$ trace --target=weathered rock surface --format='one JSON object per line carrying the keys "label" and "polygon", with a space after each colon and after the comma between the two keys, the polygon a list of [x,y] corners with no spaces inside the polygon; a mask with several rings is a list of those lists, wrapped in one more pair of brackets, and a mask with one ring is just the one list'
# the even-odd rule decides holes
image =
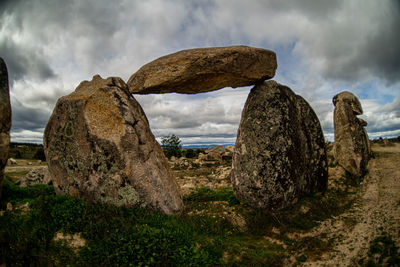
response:
{"label": "weathered rock surface", "polygon": [[193,94],[217,90],[226,87],[236,87],[252,85],[274,77],[277,65],[275,52],[269,50],[244,46],[233,46],[231,47],[224,47],[202,48],[185,50],[159,58],[145,65],[132,75],[127,83],[131,93],[139,94],[162,93],[170,93],[174,92],[178,93]]}
{"label": "weathered rock surface", "polygon": [[32,186],[38,184],[51,184],[51,180],[47,168],[37,168],[39,169],[34,169],[32,170],[27,174],[15,183],[21,187],[23,187]]}
{"label": "weathered rock surface", "polygon": [[130,205],[137,204],[159,209],[167,214],[177,212],[184,208],[178,186],[172,176],[166,159],[160,147],[150,130],[147,119],[139,103],[131,96],[125,83],[119,78],[102,79],[98,74],[91,82],[83,81],[72,94],[59,99],[45,130],[44,146],[50,174],[55,189],[58,194],[69,194],[91,202],[97,201],[119,205]]}
{"label": "weathered rock surface", "polygon": [[211,161],[217,161],[221,162],[223,160],[231,160],[232,158],[234,146],[226,146],[228,147],[220,146],[214,146],[216,147],[211,147],[205,150],[206,156],[206,160]]}
{"label": "weathered rock surface", "polygon": [[354,94],[345,91],[338,94],[333,98],[333,103],[335,107],[334,114],[334,136],[335,140],[334,145],[334,150],[335,160],[346,170],[356,177],[362,176],[365,172],[371,151],[368,136],[364,126],[368,125],[364,120],[357,118],[357,115],[361,115],[363,113],[361,104]]}
{"label": "weathered rock surface", "polygon": [[239,200],[248,202],[252,206],[267,209],[280,209],[296,202],[302,196],[325,191],[327,186],[327,160],[323,133],[318,118],[307,102],[301,97],[293,93],[289,88],[274,81],[268,81],[254,87],[251,91],[244,107],[236,141],[232,167],[232,185],[236,196]]}
{"label": "weathered rock surface", "polygon": [[210,153],[214,153],[212,152],[216,153],[221,154],[221,155],[225,153],[227,150],[225,147],[221,146],[216,146],[208,148],[205,151],[206,154]]}
{"label": "weathered rock surface", "polygon": [[9,151],[10,138],[11,118],[11,111],[9,91],[8,74],[6,65],[3,59],[0,57],[0,197],[1,195],[2,183],[4,175],[4,169],[7,163]]}

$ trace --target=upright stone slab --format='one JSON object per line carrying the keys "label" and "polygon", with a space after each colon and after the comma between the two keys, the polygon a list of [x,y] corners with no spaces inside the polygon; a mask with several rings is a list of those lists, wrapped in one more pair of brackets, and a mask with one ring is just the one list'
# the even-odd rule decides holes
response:
{"label": "upright stone slab", "polygon": [[147,118],[139,104],[130,94],[126,85],[120,78],[113,78],[103,79],[97,75],[90,82],[86,81],[82,82],[73,93],[59,99],[45,130],[44,143],[45,152],[51,178],[57,194],[68,194],[92,202],[103,202],[118,205],[131,205],[138,204],[161,210],[168,214],[178,212],[184,207],[177,183],[173,178],[167,161],[160,147],[150,130]]}
{"label": "upright stone slab", "polygon": [[367,126],[366,122],[356,116],[361,115],[363,112],[360,102],[354,94],[345,91],[334,96],[333,103],[335,107],[334,114],[334,136],[335,140],[334,145],[334,152],[335,160],[346,170],[356,177],[362,176],[365,172],[371,151],[368,136],[364,127]]}
{"label": "upright stone slab", "polygon": [[9,89],[8,74],[6,65],[3,59],[0,57],[0,197],[2,190],[2,183],[4,175],[4,169],[6,165],[8,158],[10,139],[11,117],[11,107],[10,102]]}
{"label": "upright stone slab", "polygon": [[301,97],[293,93],[289,88],[274,81],[269,81],[256,86],[251,90],[243,110],[233,157],[232,182],[234,193],[239,200],[244,201],[255,207],[266,209],[280,209],[298,201],[300,197],[318,192],[325,192],[327,185],[327,160],[323,133],[318,118],[307,102]]}
{"label": "upright stone slab", "polygon": [[202,48],[185,50],[162,57],[151,62],[145,65],[130,77],[128,84],[131,92],[137,94],[164,93],[178,93],[193,94],[217,90],[226,87],[236,87],[252,85],[274,77],[277,65],[275,52],[269,50],[244,46],[233,46],[229,47],[222,47]]}

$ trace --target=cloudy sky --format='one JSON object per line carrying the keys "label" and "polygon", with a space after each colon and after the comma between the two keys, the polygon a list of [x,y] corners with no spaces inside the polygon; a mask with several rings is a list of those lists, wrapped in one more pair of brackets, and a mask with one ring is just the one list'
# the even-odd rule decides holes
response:
{"label": "cloudy sky", "polygon": [[[11,137],[14,142],[42,142],[44,128],[58,98],[72,92],[82,80],[89,80],[97,73],[103,77],[116,76],[122,77],[125,81],[143,65],[161,56],[184,49],[198,47],[246,45],[274,50],[277,54],[278,68],[274,80],[288,86],[307,100],[315,110],[320,120],[327,140],[333,140],[332,96],[347,89],[357,95],[361,101],[364,111],[362,118],[369,123],[367,130],[371,138],[400,135],[400,1],[396,0],[290,0],[196,0],[120,0],[113,1],[97,0],[1,0],[0,5],[0,56],[4,58],[9,69],[13,122]],[[195,95],[164,94],[160,95],[135,96],[147,114],[152,131],[158,138],[170,134],[177,134],[185,144],[204,143],[223,144],[234,143],[243,105],[251,87],[235,88],[227,88],[217,91]]]}

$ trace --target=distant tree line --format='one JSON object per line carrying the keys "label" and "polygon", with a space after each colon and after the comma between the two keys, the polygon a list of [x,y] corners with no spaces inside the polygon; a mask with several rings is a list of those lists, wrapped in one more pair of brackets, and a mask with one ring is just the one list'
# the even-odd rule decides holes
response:
{"label": "distant tree line", "polygon": [[19,143],[11,142],[10,147],[9,158],[24,159],[35,159],[45,161],[45,155],[44,151],[43,146],[42,144],[24,143]]}

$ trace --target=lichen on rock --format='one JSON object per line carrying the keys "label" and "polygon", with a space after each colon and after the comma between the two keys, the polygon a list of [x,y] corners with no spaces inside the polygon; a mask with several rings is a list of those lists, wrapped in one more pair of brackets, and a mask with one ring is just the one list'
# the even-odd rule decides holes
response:
{"label": "lichen on rock", "polygon": [[245,46],[231,46],[229,47],[218,47],[200,48],[184,50],[161,57],[145,65],[130,77],[128,84],[130,92],[138,94],[161,93],[170,93],[174,92],[178,93],[193,94],[221,89],[225,87],[236,87],[253,85],[273,77],[277,68],[276,55],[273,51],[264,49]]}
{"label": "lichen on rock", "polygon": [[99,76],[94,76],[92,81],[83,81],[72,94],[59,99],[45,130],[44,140],[45,152],[49,168],[50,175],[57,194],[69,194],[91,202],[103,202],[116,205],[145,205],[150,208],[159,209],[166,213],[172,213],[180,211],[183,207],[181,196],[177,185],[170,172],[167,161],[163,154],[161,149],[150,130],[147,119],[138,102],[131,96],[125,83],[119,78],[103,79]]}
{"label": "lichen on rock", "polygon": [[350,92],[344,91],[334,96],[333,103],[335,107],[334,114],[334,136],[335,140],[334,145],[334,155],[336,162],[355,177],[361,177],[366,171],[366,167],[371,153],[371,149],[367,132],[364,127],[367,126],[367,122],[357,117],[363,113],[362,107],[360,102],[356,96]]}
{"label": "lichen on rock", "polygon": [[307,102],[301,97],[293,93],[288,87],[281,85],[274,81],[268,81],[254,87],[250,93],[243,110],[233,156],[232,171],[232,184],[235,194],[239,200],[247,202],[253,206],[265,209],[280,209],[298,201],[303,196],[325,191],[327,184],[327,162],[324,138],[318,118]]}

